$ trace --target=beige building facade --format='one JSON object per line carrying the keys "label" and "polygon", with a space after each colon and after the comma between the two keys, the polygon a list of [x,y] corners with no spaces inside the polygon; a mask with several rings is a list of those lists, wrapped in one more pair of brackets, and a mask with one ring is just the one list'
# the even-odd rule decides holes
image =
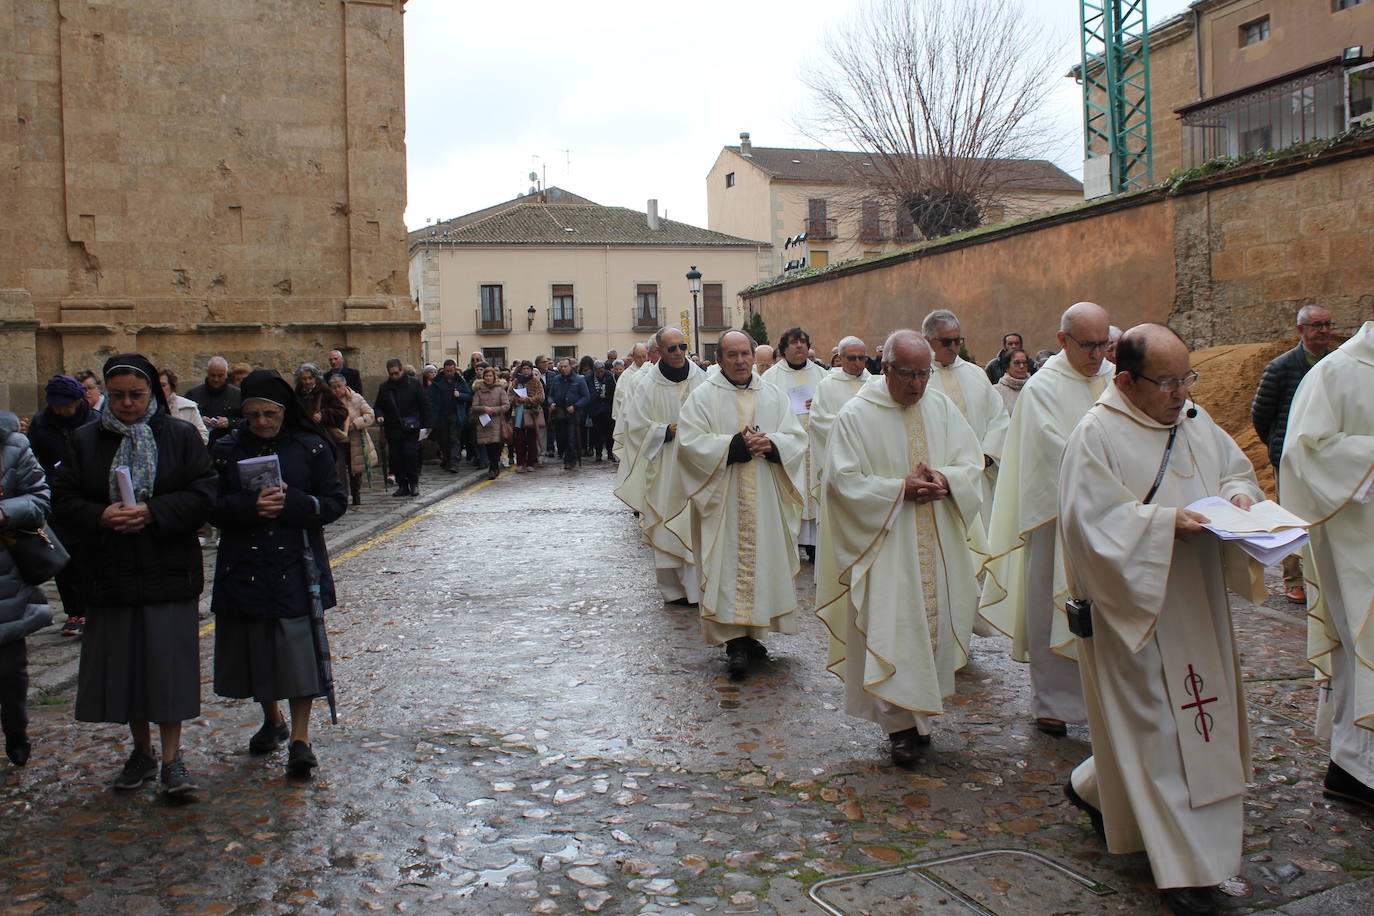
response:
{"label": "beige building facade", "polygon": [[[708,226],[718,232],[771,241],[774,255],[767,277],[800,267],[820,267],[846,260],[869,257],[903,248],[921,240],[909,217],[887,202],[865,198],[856,178],[866,168],[874,167],[867,154],[839,151],[754,147],[748,133],[742,133],[739,146],[724,146],[707,177]],[[1000,175],[1005,184],[987,218],[988,223],[1018,218],[1082,202],[1082,184],[1051,163],[1041,160],[1009,161]],[[806,238],[801,244],[788,244],[804,233]]]}
{"label": "beige building facade", "polygon": [[[626,357],[632,345],[651,336],[661,325],[682,327],[691,346],[710,358],[720,331],[744,321],[738,293],[758,280],[770,260],[769,245],[659,218],[651,200],[648,212],[598,205],[554,187],[534,195],[411,232],[410,277],[426,326],[423,337],[424,359],[434,365],[453,357],[465,366],[472,351],[481,350],[490,362],[504,366],[540,355],[603,358],[610,348]],[[694,306],[686,274],[694,268],[702,274],[702,289]]]}
{"label": "beige building facade", "polygon": [[43,380],[55,372],[98,367],[110,353],[137,350],[195,384],[212,354],[285,371],[339,346],[374,381],[388,355],[418,359],[420,320],[408,289],[405,255],[405,129],[402,0],[222,0],[217,2],[0,0],[0,202],[0,406],[32,411]]}

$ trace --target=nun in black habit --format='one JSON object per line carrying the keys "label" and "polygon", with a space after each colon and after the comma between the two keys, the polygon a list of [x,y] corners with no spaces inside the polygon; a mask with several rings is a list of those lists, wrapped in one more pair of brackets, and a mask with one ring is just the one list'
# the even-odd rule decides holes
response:
{"label": "nun in black habit", "polygon": [[[324,609],[335,606],[334,588],[322,528],[345,514],[347,497],[337,473],[333,449],[321,428],[302,414],[292,387],[273,370],[255,370],[241,382],[243,425],[216,443],[211,452],[219,487],[210,521],[221,531],[211,604],[215,619],[214,691],[222,697],[256,699],[262,706],[264,722],[248,743],[251,754],[267,754],[289,740],[287,775],[307,778],[318,764],[310,743],[309,722],[314,699],[325,694],[311,626],[311,582],[317,580]],[[283,486],[246,487],[241,479],[239,461],[275,454]],[[284,719],[278,700],[289,699],[290,723]],[[306,566],[315,563],[314,576]]]}

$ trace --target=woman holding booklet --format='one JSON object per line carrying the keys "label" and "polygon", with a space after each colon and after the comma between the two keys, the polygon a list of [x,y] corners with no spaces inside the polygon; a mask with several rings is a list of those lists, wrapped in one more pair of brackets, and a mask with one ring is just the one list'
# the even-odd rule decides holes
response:
{"label": "woman holding booklet", "polygon": [[80,538],[89,581],[87,619],[82,644],[75,714],[80,721],[128,724],[135,747],[112,787],[130,791],[159,776],[159,760],[153,749],[149,723],[157,722],[161,741],[161,789],[172,796],[192,792],[197,786],[181,756],[181,723],[200,714],[197,600],[203,588],[202,557],[196,533],[208,516],[214,497],[214,473],[197,429],[170,416],[155,367],[140,354],[111,356],[102,370],[108,399],[99,419],[74,431],[71,458],[57,466],[52,483],[55,519]]}
{"label": "woman holding booklet", "polygon": [[[221,531],[211,609],[216,616],[214,688],[219,696],[254,699],[262,705],[263,723],[249,741],[250,754],[267,754],[289,740],[287,776],[307,778],[318,765],[309,738],[309,721],[314,699],[327,692],[311,621],[311,587],[317,581],[323,609],[335,606],[334,588],[322,528],[345,514],[347,497],[337,471],[333,450],[323,430],[304,414],[290,385],[273,370],[256,370],[241,383],[245,425],[219,441],[211,452],[219,485],[211,520]],[[278,700],[289,700],[290,722],[283,717]]]}

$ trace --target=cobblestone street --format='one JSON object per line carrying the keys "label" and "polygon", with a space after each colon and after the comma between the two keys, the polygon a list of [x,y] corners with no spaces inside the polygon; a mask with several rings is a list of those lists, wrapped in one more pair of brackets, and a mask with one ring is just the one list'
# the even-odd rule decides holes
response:
{"label": "cobblestone street", "polygon": [[[1109,856],[1061,788],[1070,768],[1090,752],[1085,728],[1057,740],[1038,734],[1029,720],[1026,670],[1006,658],[1006,640],[978,638],[949,713],[937,719],[932,752],[912,773],[891,768],[878,727],[843,715],[840,683],[824,671],[824,629],[812,612],[812,567],[799,575],[801,633],[768,640],[772,658],[762,673],[738,685],[726,679],[722,651],[701,646],[695,610],[663,607],[632,515],[612,495],[614,466],[588,464],[578,471],[510,474],[442,499],[414,523],[334,552],[340,607],[329,617],[342,724],[317,711],[315,745],[322,767],[306,785],[283,779],[283,754],[251,758],[245,745],[261,718],[256,704],[219,700],[210,689],[211,624],[202,637],[203,715],[186,729],[187,758],[203,789],[190,805],[169,805],[152,790],[117,797],[107,788],[128,750],[125,730],[75,723],[70,689],[33,702],[33,760],[24,770],[6,769],[0,795],[0,913],[640,913],[1162,913],[1144,856]],[[1238,608],[1256,773],[1247,801],[1246,868],[1227,888],[1233,912],[1368,913],[1374,842],[1370,819],[1320,797],[1326,746],[1311,733],[1316,696],[1304,655],[1304,613],[1279,597],[1262,609]]]}

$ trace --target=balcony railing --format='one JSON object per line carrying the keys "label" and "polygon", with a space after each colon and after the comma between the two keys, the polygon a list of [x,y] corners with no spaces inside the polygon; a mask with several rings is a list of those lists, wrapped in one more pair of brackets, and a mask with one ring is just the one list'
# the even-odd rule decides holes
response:
{"label": "balcony railing", "polygon": [[805,231],[809,239],[833,239],[837,237],[837,220],[833,218],[824,218],[822,219],[808,219],[806,224]]}
{"label": "balcony railing", "polygon": [[662,326],[662,309],[657,306],[650,310],[646,310],[637,306],[632,309],[632,326],[635,331],[656,330]]}
{"label": "balcony railing", "polygon": [[701,314],[700,326],[702,330],[725,330],[731,326],[729,322],[726,310],[722,307],[703,307]]}
{"label": "balcony railing", "polygon": [[888,221],[880,219],[866,220],[861,222],[859,236],[862,241],[881,241],[887,239],[890,231]]}
{"label": "balcony railing", "polygon": [[583,312],[582,308],[566,309],[557,309],[549,308],[547,312],[547,330],[551,333],[573,333],[581,331],[583,327]]}
{"label": "balcony railing", "polygon": [[475,329],[477,334],[502,334],[511,332],[511,312],[508,308],[494,312],[480,308],[475,311]]}

